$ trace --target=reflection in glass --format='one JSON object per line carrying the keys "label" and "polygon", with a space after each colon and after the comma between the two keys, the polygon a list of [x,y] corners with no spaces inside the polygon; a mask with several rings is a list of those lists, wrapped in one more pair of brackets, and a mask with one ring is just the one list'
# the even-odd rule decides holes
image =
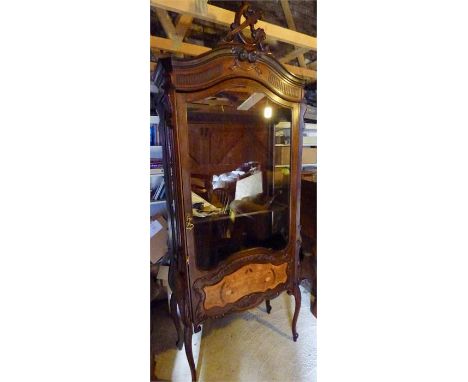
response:
{"label": "reflection in glass", "polygon": [[262,92],[253,92],[245,87],[237,86],[197,100],[187,105],[193,216],[196,263],[200,269],[212,269],[232,254],[252,248],[260,247],[278,250],[285,248],[289,239],[289,217],[291,118],[291,110],[280,106],[271,100]]}

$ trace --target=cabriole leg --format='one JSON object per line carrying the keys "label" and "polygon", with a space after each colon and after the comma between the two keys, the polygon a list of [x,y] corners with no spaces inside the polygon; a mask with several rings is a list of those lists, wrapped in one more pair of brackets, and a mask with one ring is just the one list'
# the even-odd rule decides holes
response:
{"label": "cabriole leg", "polygon": [[295,284],[294,289],[292,294],[294,295],[295,301],[295,307],[292,324],[292,329],[293,339],[296,343],[298,336],[298,334],[296,328],[297,321],[301,305],[301,293],[298,284]]}
{"label": "cabriole leg", "polygon": [[192,325],[188,326],[184,325],[184,340],[185,350],[188,362],[189,362],[190,369],[191,369],[192,381],[196,381],[196,372],[195,367],[192,350],[192,336],[193,332]]}
{"label": "cabriole leg", "polygon": [[177,331],[177,338],[176,345],[179,350],[181,350],[183,345],[182,338],[182,331],[179,316],[177,310],[177,301],[175,297],[175,293],[171,293],[170,304],[170,313]]}

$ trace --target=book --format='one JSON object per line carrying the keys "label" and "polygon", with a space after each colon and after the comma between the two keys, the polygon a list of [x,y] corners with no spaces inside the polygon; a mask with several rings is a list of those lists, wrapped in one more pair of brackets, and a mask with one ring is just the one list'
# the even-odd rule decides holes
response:
{"label": "book", "polygon": [[158,201],[159,200],[159,196],[162,188],[162,183],[160,183],[158,187],[154,197],[154,201]]}
{"label": "book", "polygon": [[150,146],[155,146],[156,144],[156,126],[154,125],[150,125]]}
{"label": "book", "polygon": [[150,124],[150,146],[161,146],[162,144],[162,135],[158,124],[154,123],[152,124]]}
{"label": "book", "polygon": [[151,201],[155,201],[164,200],[163,197],[164,194],[165,196],[165,187],[164,178],[155,188],[152,194]]}
{"label": "book", "polygon": [[159,192],[157,196],[157,200],[159,201],[164,200],[165,190],[165,186],[164,182],[162,182]]}
{"label": "book", "polygon": [[150,169],[162,169],[163,167],[163,163],[162,159],[157,158],[154,158],[150,159]]}

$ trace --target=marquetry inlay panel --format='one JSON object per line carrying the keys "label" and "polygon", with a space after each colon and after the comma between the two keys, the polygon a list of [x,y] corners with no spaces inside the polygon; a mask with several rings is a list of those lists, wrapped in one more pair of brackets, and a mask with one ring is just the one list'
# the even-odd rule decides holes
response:
{"label": "marquetry inlay panel", "polygon": [[213,285],[207,286],[203,288],[205,295],[204,308],[207,310],[216,307],[222,307],[235,302],[245,296],[255,293],[264,292],[268,290],[273,289],[280,284],[287,282],[287,263],[276,265],[268,264],[250,264],[242,267],[236,271],[226,276],[220,281]]}

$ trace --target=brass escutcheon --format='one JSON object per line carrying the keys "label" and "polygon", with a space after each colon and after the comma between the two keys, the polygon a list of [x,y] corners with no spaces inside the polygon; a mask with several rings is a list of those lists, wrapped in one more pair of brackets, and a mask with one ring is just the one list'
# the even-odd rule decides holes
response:
{"label": "brass escutcheon", "polygon": [[194,228],[194,224],[192,222],[192,218],[191,216],[187,216],[186,219],[186,229],[188,230],[192,230]]}

